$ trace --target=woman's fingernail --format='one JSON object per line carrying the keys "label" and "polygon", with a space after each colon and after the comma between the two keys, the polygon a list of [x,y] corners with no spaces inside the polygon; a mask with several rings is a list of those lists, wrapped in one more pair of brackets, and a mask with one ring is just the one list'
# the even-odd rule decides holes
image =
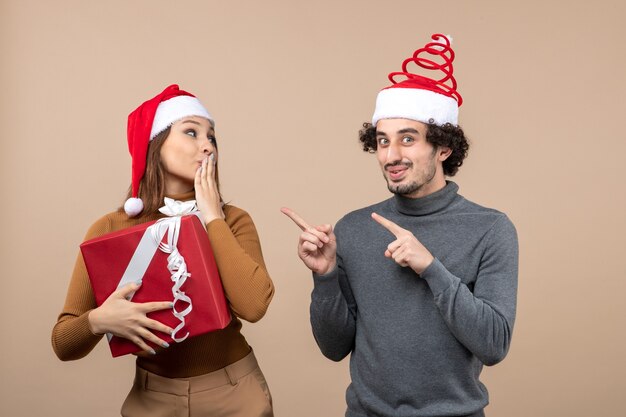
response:
{"label": "woman's fingernail", "polygon": [[149,354],[156,355],[156,351],[153,349],[152,348],[149,352],[151,353]]}
{"label": "woman's fingernail", "polygon": [[162,346],[166,348],[168,348],[170,346],[167,342],[163,342]]}
{"label": "woman's fingernail", "polygon": [[139,286],[143,285],[142,284],[142,280],[140,279],[135,282],[135,284]]}
{"label": "woman's fingernail", "polygon": [[169,305],[170,308],[173,308],[174,307],[174,303],[172,302],[170,302]]}

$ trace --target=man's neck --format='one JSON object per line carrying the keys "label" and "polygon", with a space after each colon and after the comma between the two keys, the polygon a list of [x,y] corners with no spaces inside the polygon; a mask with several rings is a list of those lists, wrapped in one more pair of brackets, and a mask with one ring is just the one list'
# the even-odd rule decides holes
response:
{"label": "man's neck", "polygon": [[403,195],[403,197],[414,199],[425,197],[438,191],[442,189],[446,186],[446,182],[445,177],[443,175],[434,177],[430,182],[425,184],[413,193],[409,194]]}

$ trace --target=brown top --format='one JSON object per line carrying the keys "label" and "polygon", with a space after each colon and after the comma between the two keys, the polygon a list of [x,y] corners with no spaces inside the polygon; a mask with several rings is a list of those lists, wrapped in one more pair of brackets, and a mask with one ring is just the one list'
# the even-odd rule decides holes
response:
{"label": "brown top", "polygon": [[[197,376],[222,368],[242,358],[249,353],[250,348],[240,331],[242,325],[238,317],[254,323],[263,317],[273,296],[274,288],[265,266],[258,236],[251,217],[242,209],[227,204],[223,208],[225,219],[212,220],[206,227],[228,302],[234,317],[230,324],[224,329],[188,339],[180,343],[171,343],[169,348],[159,348],[156,355],[137,357],[137,365],[156,374],[171,378]],[[89,279],[80,250],[69,287],[64,307],[52,332],[52,347],[61,360],[73,360],[85,357],[103,337],[91,332],[88,321],[88,314],[96,305]],[[140,218],[129,218],[124,211],[120,210],[104,216],[95,222],[88,231],[85,240],[163,217],[159,212]],[[193,193],[173,197],[179,200],[188,200],[194,198]]]}

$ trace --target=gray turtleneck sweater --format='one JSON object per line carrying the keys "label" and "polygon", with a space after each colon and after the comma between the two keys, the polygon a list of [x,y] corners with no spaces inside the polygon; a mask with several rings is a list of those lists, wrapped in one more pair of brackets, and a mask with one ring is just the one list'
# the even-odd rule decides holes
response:
{"label": "gray turtleneck sweater", "polygon": [[[515,228],[505,214],[470,202],[457,193],[459,186],[449,181],[444,188],[423,198],[413,199],[396,196],[377,204],[347,214],[336,225],[338,265],[334,270],[323,276],[314,274],[311,308],[311,321],[314,335],[323,354],[336,362],[351,353],[350,368],[352,381],[346,392],[348,417],[367,416],[482,416],[484,407],[488,404],[488,392],[479,379],[483,365],[493,365],[504,359],[510,344],[516,307],[518,248]],[[369,216],[376,212],[413,233],[436,259],[421,275],[384,257],[385,248],[396,238]]]}

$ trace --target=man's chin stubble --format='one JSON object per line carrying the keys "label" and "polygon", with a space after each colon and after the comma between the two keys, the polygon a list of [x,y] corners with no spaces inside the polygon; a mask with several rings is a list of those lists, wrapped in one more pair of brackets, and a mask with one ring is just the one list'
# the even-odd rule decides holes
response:
{"label": "man's chin stubble", "polygon": [[388,190],[392,193],[399,195],[404,196],[415,193],[417,191],[421,188],[416,182],[412,182],[408,184],[394,185],[387,181]]}

